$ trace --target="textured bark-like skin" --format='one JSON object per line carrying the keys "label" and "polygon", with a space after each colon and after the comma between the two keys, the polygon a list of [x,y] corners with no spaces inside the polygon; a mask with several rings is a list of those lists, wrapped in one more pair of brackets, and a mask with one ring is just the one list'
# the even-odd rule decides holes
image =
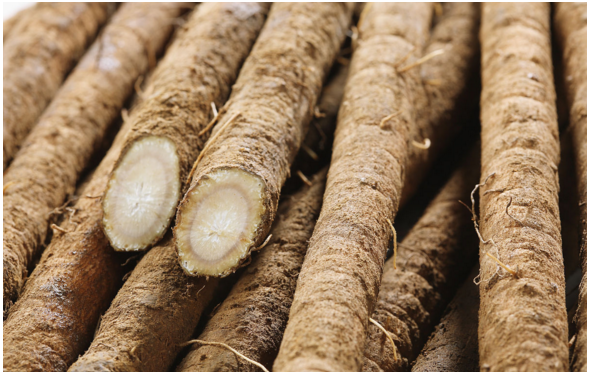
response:
{"label": "textured bark-like skin", "polygon": [[189,341],[203,311],[210,302],[217,287],[218,279],[195,278],[187,276],[178,264],[171,231],[159,244],[148,252],[137,265],[116,296],[108,310],[101,319],[100,326],[88,351],[72,365],[69,371],[136,371],[152,372],[168,370],[185,342]]}
{"label": "textured bark-like skin", "polygon": [[[230,100],[224,108],[226,112],[219,119],[220,125],[236,114],[240,114],[209,148],[197,168],[190,187],[178,209],[176,227],[181,226],[183,209],[192,192],[209,173],[222,168],[240,169],[260,177],[264,183],[265,212],[255,235],[254,243],[243,255],[241,262],[247,259],[252,248],[260,245],[266,237],[274,220],[281,188],[290,173],[290,167],[305,135],[324,81],[344,39],[351,22],[354,5],[350,3],[275,3],[272,8],[265,25],[233,88]],[[177,249],[182,250],[177,241]],[[227,275],[231,271],[218,274]]]}
{"label": "textured bark-like skin", "polygon": [[391,342],[375,324],[368,325],[368,336],[365,348],[363,371],[408,371],[441,315],[444,308],[451,299],[458,285],[468,274],[468,270],[477,259],[476,235],[472,228],[471,213],[458,200],[469,203],[469,194],[478,180],[479,157],[470,153],[469,160],[458,169],[427,208],[423,215],[398,248],[397,269],[393,267],[393,260],[389,259],[385,264],[377,303],[372,317],[382,325],[393,335],[399,359],[395,361]]}
{"label": "textured bark-like skin", "polygon": [[410,144],[408,166],[403,189],[402,204],[411,197],[434,162],[460,128],[460,119],[462,112],[467,110],[465,95],[478,65],[479,48],[478,33],[480,22],[480,3],[443,3],[443,13],[433,29],[423,55],[439,50],[444,50],[444,53],[431,59],[420,66],[420,71],[423,87],[416,101],[416,124],[409,138],[422,144],[426,138],[431,140],[431,146],[427,151]]}
{"label": "textured bark-like skin", "polygon": [[10,34],[20,21],[26,18],[27,15],[34,12],[35,6],[31,6],[22,10],[18,12],[10,18],[3,22],[3,40],[5,43]]}
{"label": "textured bark-like skin", "polygon": [[479,290],[473,281],[479,271],[477,266],[474,271],[461,287],[446,309],[445,314],[416,360],[411,372],[475,372],[479,370],[477,333],[479,302]]}
{"label": "textured bark-like skin", "polygon": [[[336,70],[333,75],[323,88],[316,110],[320,114],[314,116],[309,127],[303,142],[305,146],[315,152],[320,159],[323,159],[327,153],[333,140],[333,133],[335,129],[337,116],[344,91],[349,68],[343,65],[334,66]],[[307,152],[301,149],[298,154],[295,163],[300,165],[303,170],[311,167],[306,163],[315,163],[318,161],[312,158]]]}
{"label": "textured bark-like skin", "polygon": [[[304,259],[308,244],[321,208],[327,170],[325,169],[312,178],[312,186],[307,186],[281,203],[275,226],[271,232],[272,238],[267,246],[252,261],[235,285],[227,298],[217,310],[198,339],[225,343],[252,359],[257,361],[270,368],[275,357],[288,319],[289,311],[296,285],[296,280]],[[195,344],[176,371],[259,371],[258,367],[235,357],[233,353],[221,347]]]}
{"label": "textured bark-like skin", "polygon": [[[565,286],[558,203],[559,184],[557,170],[560,150],[552,69],[550,35],[550,5],[546,3],[484,3],[482,9],[481,43],[482,53],[482,78],[481,115],[482,129],[481,182],[494,173],[480,190],[480,229],[483,239],[494,241],[480,244],[480,287],[479,350],[481,371],[568,371],[567,316],[565,302]],[[483,252],[489,252],[517,272],[517,278],[508,273]]]}
{"label": "textured bark-like skin", "polygon": [[[212,120],[211,102],[215,103],[217,108],[221,108],[225,102],[242,64],[249,52],[264,23],[270,3],[203,3],[196,10],[179,33],[150,79],[151,83],[144,93],[145,99],[137,109],[132,130],[126,141],[124,149],[117,166],[135,141],[151,136],[168,138],[175,144],[180,164],[179,180],[184,185],[193,164],[208,137],[197,135]],[[152,245],[162,238],[165,229],[160,236],[155,237]],[[113,247],[122,251],[124,247]]]}
{"label": "textured bark-like skin", "polygon": [[575,158],[577,185],[579,197],[580,213],[579,230],[580,256],[583,273],[583,278],[579,290],[579,306],[575,319],[577,334],[571,364],[571,370],[575,372],[587,371],[587,211],[587,48],[587,3],[560,3],[555,5],[554,24],[559,43],[563,52],[565,81],[569,111],[570,130],[572,135]]}
{"label": "textured bark-like skin", "polygon": [[60,86],[66,75],[83,53],[86,47],[95,37],[101,25],[105,23],[115,4],[99,3],[44,3],[36,6],[34,12],[27,18],[27,22],[19,22],[4,45],[3,52],[3,170],[16,153],[25,138]]}
{"label": "textured bark-like skin", "polygon": [[15,158],[4,174],[4,185],[9,185],[4,193],[3,214],[3,247],[4,311],[17,298],[32,260],[43,247],[51,211],[63,204],[66,198],[74,192],[77,180],[95,152],[100,147],[109,128],[133,90],[135,80],[147,71],[153,54],[162,50],[173,29],[173,20],[181,14],[187,4],[175,3],[161,4],[151,3],[131,3],[122,6],[61,88],[28,137]]}
{"label": "textured bark-like skin", "polygon": [[[394,66],[415,47],[417,59],[428,37],[433,5],[424,3],[373,3],[365,8],[359,29],[358,46],[352,58],[347,84],[339,114],[323,206],[299,277],[287,327],[279,353],[274,365],[274,371],[356,371],[361,369],[368,322],[376,302],[385,256],[392,233],[386,219],[394,220],[400,200],[408,151],[409,134],[414,123],[413,92],[421,84],[417,68],[399,75]],[[380,126],[381,120],[396,112],[400,114]]]}
{"label": "textured bark-like skin", "polygon": [[39,263],[28,280],[18,301],[12,306],[4,323],[3,348],[3,371],[66,371],[68,367],[90,344],[100,315],[106,310],[121,284],[123,273],[122,265],[124,257],[115,253],[109,245],[100,225],[102,214],[100,198],[105,189],[108,177],[121,150],[124,136],[131,127],[128,122],[123,125],[113,145],[84,189],[84,196],[73,206],[77,211],[72,219],[68,219],[59,226],[68,233],[56,231],[52,241],[44,252]]}

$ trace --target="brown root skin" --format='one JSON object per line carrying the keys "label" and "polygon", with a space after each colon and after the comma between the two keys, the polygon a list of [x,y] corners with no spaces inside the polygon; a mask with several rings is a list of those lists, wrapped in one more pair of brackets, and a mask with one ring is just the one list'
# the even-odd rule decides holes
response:
{"label": "brown root skin", "polygon": [[[298,281],[288,323],[278,356],[273,366],[275,372],[320,370],[329,371],[358,371],[362,365],[366,331],[376,300],[385,256],[392,233],[386,219],[394,220],[400,200],[406,163],[410,129],[414,125],[413,92],[420,82],[418,70],[414,69],[405,72],[401,78],[394,65],[412,50],[416,49],[415,58],[419,58],[421,50],[427,39],[433,10],[431,4],[419,3],[372,3],[364,9],[359,27],[358,46],[353,55],[343,101],[339,112],[331,164],[321,213],[313,234]],[[383,118],[396,112],[402,112],[380,129],[379,124]]]}
{"label": "brown root skin", "polygon": [[[271,231],[272,237],[268,245],[252,259],[252,263],[244,271],[227,298],[215,312],[203,332],[196,338],[206,342],[222,342],[269,368],[275,358],[288,318],[289,311],[296,285],[297,276],[303,262],[310,237],[320,210],[325,185],[326,169],[311,178],[311,186],[303,186],[301,190],[281,202],[275,225]],[[176,371],[257,371],[257,367],[236,359],[234,353],[216,346],[210,346],[195,344],[179,366]]]}
{"label": "brown root skin", "polygon": [[[353,5],[336,3],[276,3],[272,7],[266,23],[232,90],[232,94],[212,133],[215,137],[199,162],[189,189],[179,206],[175,231],[176,246],[182,267],[191,275],[221,276],[231,272],[248,258],[252,249],[261,245],[266,238],[275,216],[281,188],[289,174],[290,165],[300,147],[313,113],[325,77],[337,55],[351,21]],[[247,221],[243,215],[235,214],[226,219],[227,209],[211,207],[206,217],[212,221],[222,221],[209,230],[215,239],[225,234],[224,223],[231,228],[228,232],[237,236],[234,244],[226,243],[227,261],[211,254],[207,257],[194,242],[208,239],[208,235],[196,230],[200,225],[194,223],[198,209],[208,202],[206,198],[201,199],[200,187],[215,189],[226,179],[220,177],[217,187],[209,182],[224,170],[232,170],[236,173],[242,172],[245,178],[249,174],[261,182],[254,191],[255,199],[244,199],[239,203],[252,206],[243,209],[257,211],[256,224],[242,227],[241,221]],[[231,119],[231,126],[223,127]],[[209,244],[209,251],[214,253],[213,247]]]}
{"label": "brown root skin", "polygon": [[563,3],[555,5],[554,24],[557,37],[563,54],[564,74],[569,112],[570,129],[573,141],[580,211],[579,230],[580,260],[583,271],[583,278],[579,290],[579,306],[575,318],[577,332],[570,369],[575,372],[587,371],[587,210],[587,48],[587,26],[586,22],[587,4],[579,3]]}
{"label": "brown root skin", "polygon": [[[483,241],[480,245],[480,276],[479,349],[481,369],[492,372],[508,370],[537,371],[541,370],[568,371],[568,340],[564,272],[558,203],[559,185],[557,171],[560,151],[551,58],[550,21],[550,5],[545,3],[484,3],[482,7],[481,41],[482,57],[482,72],[481,117],[482,129],[481,182],[488,179],[480,189],[480,233]],[[507,272],[485,253],[490,253],[505,265],[517,271],[517,278]],[[510,198],[509,215],[505,211]]]}
{"label": "brown root skin", "polygon": [[299,169],[306,174],[311,174],[317,172],[321,162],[319,160],[329,158],[336,123],[337,115],[344,92],[345,85],[349,70],[349,66],[344,66],[337,64],[332,69],[332,75],[323,88],[320,98],[316,107],[314,117],[311,122],[301,148],[293,164],[292,169]]}
{"label": "brown root skin", "polygon": [[477,333],[479,302],[478,288],[473,281],[478,274],[479,270],[478,264],[458,291],[446,309],[443,317],[416,360],[411,370],[413,372],[471,372],[479,370]]}
{"label": "brown root skin", "polygon": [[[208,132],[202,132],[213,117],[212,104],[220,108],[225,102],[242,64],[249,52],[263,24],[270,4],[266,3],[204,3],[192,14],[150,79],[150,84],[143,93],[145,99],[136,111],[131,130],[110,180],[103,204],[104,214],[103,225],[109,240],[115,249],[123,251],[145,250],[161,239],[170,224],[178,203],[187,188],[187,178],[194,162],[208,137]],[[160,181],[154,183],[149,181],[155,178]]]}
{"label": "brown root skin", "polygon": [[[54,236],[33,273],[28,280],[18,301],[12,306],[4,323],[3,366],[6,371],[65,371],[87,347],[92,340],[99,317],[106,309],[122,283],[124,257],[116,254],[110,247],[100,225],[101,212],[100,198],[83,197],[74,206],[78,211],[74,220],[65,222],[60,226],[69,233]],[[109,174],[121,149],[124,135],[129,129],[129,125],[124,125],[115,142],[84,190],[85,195],[97,196],[104,192]]]}
{"label": "brown root skin", "polygon": [[52,216],[51,212],[62,205],[73,192],[81,174],[104,144],[110,142],[108,136],[127,98],[132,94],[135,80],[149,69],[150,56],[146,52],[146,44],[156,53],[162,50],[173,30],[172,21],[184,11],[185,5],[170,2],[170,4],[126,4],[122,6],[65,82],[24,143],[22,148],[4,174],[3,220],[4,224],[3,246],[4,278],[4,311],[9,301],[15,301],[33,260],[42,250]]}
{"label": "brown root skin", "polygon": [[3,111],[3,169],[6,169],[8,163],[15,155],[21,144],[57,91],[67,74],[84,52],[87,46],[95,37],[99,29],[115,8],[115,4],[99,3],[46,3],[36,5],[34,12],[27,17],[26,22],[19,22],[3,46],[3,92],[4,96]]}
{"label": "brown root skin", "polygon": [[[422,52],[424,56],[443,52],[415,68],[419,68],[422,83],[416,97],[416,124],[411,134],[409,149],[408,169],[403,189],[401,205],[412,196],[438,156],[465,123],[464,117],[474,116],[469,112],[478,102],[471,97],[478,98],[478,84],[471,84],[478,68],[479,49],[478,33],[480,22],[480,3],[444,3],[442,15],[438,17],[427,45]],[[430,140],[430,146],[415,146],[415,143],[423,144]],[[404,61],[403,66],[409,63]]]}
{"label": "brown root skin", "polygon": [[157,246],[152,248],[139,262],[101,319],[99,328],[89,349],[72,366],[69,370],[82,372],[94,370],[109,371],[137,371],[152,372],[168,370],[182,347],[191,337],[202,313],[213,297],[218,283],[218,279],[192,278],[184,274],[179,266],[173,245],[171,232]]}
{"label": "brown root skin", "polygon": [[399,245],[397,268],[394,267],[394,261],[390,258],[385,264],[377,303],[372,317],[379,322],[393,335],[400,358],[395,358],[396,352],[379,329],[372,325],[368,327],[368,338],[365,346],[363,371],[406,371],[415,359],[440,316],[445,306],[450,300],[458,284],[466,277],[468,268],[476,261],[477,252],[476,245],[477,238],[471,226],[470,213],[458,200],[467,200],[473,184],[478,181],[478,168],[480,164],[478,154],[472,151],[467,154],[465,163],[457,170],[428,207],[421,218]]}

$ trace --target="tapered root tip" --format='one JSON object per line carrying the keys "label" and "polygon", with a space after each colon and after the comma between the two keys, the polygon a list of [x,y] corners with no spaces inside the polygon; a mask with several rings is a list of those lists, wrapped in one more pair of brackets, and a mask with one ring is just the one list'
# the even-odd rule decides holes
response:
{"label": "tapered root tip", "polygon": [[210,276],[221,276],[231,273],[250,252],[257,240],[265,211],[264,197],[265,183],[260,177],[240,169],[223,169],[214,171],[201,178],[196,185],[186,195],[179,209],[179,216],[175,230],[176,244],[181,266],[189,275]]}
{"label": "tapered root tip", "polygon": [[161,137],[146,137],[134,142],[124,154],[111,175],[103,201],[103,228],[114,249],[125,251],[135,251],[142,250],[156,243],[164,234],[173,216],[180,197],[179,161],[175,145],[171,140]]}

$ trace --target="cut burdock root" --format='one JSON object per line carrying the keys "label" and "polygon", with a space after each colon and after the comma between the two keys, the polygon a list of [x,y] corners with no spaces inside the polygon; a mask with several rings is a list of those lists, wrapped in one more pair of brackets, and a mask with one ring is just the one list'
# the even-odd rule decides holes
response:
{"label": "cut burdock root", "polygon": [[266,239],[277,211],[281,188],[290,174],[290,168],[309,126],[326,75],[338,54],[351,20],[353,5],[330,3],[275,3],[271,8],[268,19],[248,57],[245,61],[227,102],[219,112],[217,123],[207,143],[192,166],[188,179],[190,186],[178,208],[175,232],[176,247],[181,265],[189,275],[225,277],[249,260],[250,251],[261,247]]}
{"label": "cut burdock root", "polygon": [[123,150],[109,181],[103,204],[103,227],[114,249],[121,251],[140,251],[154,245],[161,239],[170,223],[179,200],[186,192],[191,169],[209,137],[209,130],[219,114],[215,109],[224,105],[242,65],[262,28],[270,5],[266,3],[207,3],[199,6],[190,16],[152,75],[144,94],[145,99],[134,112],[132,128],[123,145]]}
{"label": "cut burdock root", "polygon": [[118,165],[113,172],[103,202],[104,215],[103,224],[105,232],[113,246],[117,250],[133,251],[141,250],[159,240],[164,234],[174,214],[180,196],[179,161],[175,144],[169,139],[162,137],[151,136],[134,142],[120,159]]}
{"label": "cut burdock root", "polygon": [[175,232],[179,258],[182,266],[189,274],[220,276],[228,275],[247,257],[254,246],[267,209],[265,199],[265,182],[258,176],[243,170],[234,168],[219,168],[202,178],[197,186],[188,193],[183,204],[185,212],[181,216],[182,223],[178,222]]}

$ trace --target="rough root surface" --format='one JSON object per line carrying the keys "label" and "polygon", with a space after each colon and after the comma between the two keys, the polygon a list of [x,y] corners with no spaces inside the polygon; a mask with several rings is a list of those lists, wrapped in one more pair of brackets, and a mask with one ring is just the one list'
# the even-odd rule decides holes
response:
{"label": "rough root surface", "polygon": [[411,372],[474,372],[479,370],[479,366],[477,334],[479,303],[479,290],[472,280],[478,275],[479,269],[477,264],[474,271],[458,291],[456,295],[445,310],[445,314],[416,360]]}
{"label": "rough root surface", "polygon": [[19,22],[11,32],[13,36],[7,39],[3,46],[3,168],[4,170],[43,111],[59,88],[66,75],[83,53],[87,45],[93,40],[102,24],[106,21],[115,4],[101,3],[48,3],[36,5],[34,12],[27,17],[27,22]]}
{"label": "rough root surface", "polygon": [[299,169],[305,174],[312,174],[318,171],[323,159],[329,159],[337,117],[341,101],[344,93],[345,85],[349,70],[348,65],[341,65],[337,64],[332,69],[331,76],[324,86],[312,120],[300,150],[290,170]]}
{"label": "rough root surface", "polygon": [[[178,216],[175,231],[176,244],[183,267],[190,275],[203,275],[190,269],[194,263],[181,257],[186,254],[197,257],[197,248],[191,244],[191,215],[197,203],[192,200],[199,198],[199,187],[209,179],[209,175],[222,169],[235,169],[249,173],[260,179],[263,184],[263,211],[259,224],[243,238],[249,243],[237,244],[241,255],[236,262],[230,262],[225,270],[207,275],[223,276],[233,272],[250,254],[251,249],[262,244],[268,233],[275,216],[281,188],[289,173],[290,166],[300,146],[312,116],[324,80],[339,50],[351,21],[353,5],[348,3],[276,3],[272,7],[266,23],[232,90],[230,99],[223,109],[224,114],[220,115],[218,127],[224,128],[223,132],[214,131],[213,136],[218,135],[207,151],[198,165],[190,187],[178,209]],[[229,120],[233,120],[227,128],[223,127]]]}
{"label": "rough root surface", "polygon": [[76,211],[75,215],[59,226],[64,232],[57,230],[50,244],[44,252],[39,263],[28,280],[18,301],[12,306],[4,323],[3,350],[4,371],[16,372],[39,371],[65,371],[88,346],[92,339],[100,316],[107,308],[122,283],[122,256],[116,255],[108,243],[100,225],[102,214],[100,197],[104,192],[109,175],[120,152],[124,135],[129,129],[129,124],[125,123],[112,146],[84,190],[84,194],[73,207]]}
{"label": "rough root surface", "polygon": [[[550,35],[550,5],[546,3],[484,3],[482,9],[481,43],[482,53],[482,79],[481,114],[482,130],[481,183],[488,182],[480,188],[480,233],[485,241],[480,244],[480,286],[479,351],[481,371],[568,371],[567,317],[565,303],[565,286],[558,202],[559,185],[557,172],[560,151],[552,70]],[[517,274],[511,274],[485,253],[491,254]]]}
{"label": "rough root surface", "polygon": [[[217,310],[198,339],[205,341],[221,342],[227,344],[248,357],[270,368],[278,350],[286,324],[296,285],[296,280],[304,259],[310,237],[320,210],[325,184],[327,169],[312,178],[312,186],[307,186],[281,203],[274,228],[271,230],[272,238],[269,243],[252,261],[233,288],[228,297]],[[191,349],[176,371],[259,371],[258,367],[237,358],[232,352],[217,346],[197,345]]]}
{"label": "rough root surface", "polygon": [[172,31],[172,23],[186,5],[176,3],[162,4],[135,3],[123,5],[69,77],[26,140],[22,148],[4,175],[3,240],[4,310],[17,298],[32,260],[43,247],[49,223],[53,216],[52,211],[62,205],[68,196],[73,194],[80,174],[88,164],[92,156],[101,145],[110,126],[118,116],[125,101],[132,92],[136,79],[147,71],[154,52],[162,50]]}
{"label": "rough root surface", "polygon": [[[262,27],[270,3],[204,3],[197,8],[179,33],[150,79],[150,84],[143,94],[144,100],[136,110],[132,125],[132,129],[116,167],[120,167],[132,146],[146,137],[160,137],[171,141],[175,147],[179,165],[179,172],[170,167],[170,173],[162,177],[175,178],[182,188],[177,194],[181,195],[187,187],[186,180],[194,162],[209,135],[198,135],[213,118],[211,103],[220,109],[225,102],[240,69]],[[105,198],[103,224],[113,247],[119,250],[142,250],[154,244],[163,237],[175,212],[179,197],[172,201],[166,210],[156,211],[158,225],[162,225],[158,234],[149,237],[147,244],[139,239],[136,244],[122,243],[116,236],[124,234],[125,229],[115,225],[117,218],[112,214],[129,212],[123,208],[116,209],[118,203],[114,201],[109,209],[109,202],[117,196],[111,194],[111,190],[139,188],[138,203],[145,203],[149,196],[144,187],[131,179],[116,177],[113,172]],[[122,220],[133,220],[133,216],[122,216]]]}
{"label": "rough root surface", "polygon": [[[479,49],[478,33],[480,24],[480,4],[467,3],[443,3],[443,14],[432,30],[432,34],[422,54],[424,56],[442,49],[443,53],[414,68],[420,69],[422,85],[416,97],[416,124],[410,136],[409,156],[401,203],[402,204],[411,197],[434,162],[452,138],[459,130],[470,109],[468,105],[471,100],[466,96],[471,93],[472,82],[478,65]],[[424,143],[427,138],[431,141],[431,146],[427,149],[417,147],[412,143]]]}
{"label": "rough root surface", "polygon": [[563,54],[565,73],[565,80],[569,113],[570,129],[572,134],[575,157],[576,174],[579,198],[580,213],[579,230],[580,258],[583,271],[583,278],[579,290],[579,306],[575,319],[577,332],[571,365],[571,370],[575,372],[587,371],[587,46],[587,3],[558,3],[556,7],[554,18],[555,28]]}
{"label": "rough root surface", "polygon": [[387,219],[394,220],[400,200],[408,151],[407,147],[410,130],[415,124],[412,96],[420,82],[418,70],[412,69],[400,74],[395,67],[413,49],[417,59],[429,35],[432,13],[431,3],[373,3],[365,8],[359,27],[358,46],[353,56],[343,101],[339,113],[332,158],[323,205],[299,278],[284,338],[273,371],[358,371],[362,365],[367,326],[376,302],[385,256],[392,234]]}
{"label": "rough root surface", "polygon": [[394,353],[390,341],[379,328],[371,323],[368,328],[369,335],[366,344],[363,371],[407,371],[419,352],[461,280],[468,274],[467,270],[475,263],[477,254],[476,245],[476,236],[472,228],[471,213],[457,201],[469,202],[469,195],[478,178],[479,156],[469,156],[469,160],[457,170],[426,210],[423,215],[398,247],[397,269],[394,268],[393,260],[389,259],[385,264],[378,300],[372,317],[387,329],[393,337],[397,351],[398,359],[394,358]]}
{"label": "rough root surface", "polygon": [[186,275],[178,264],[170,232],[159,244],[148,252],[137,265],[116,296],[108,310],[101,319],[99,328],[89,349],[69,370],[82,372],[91,371],[136,371],[152,372],[168,370],[185,342],[189,341],[204,309],[210,302],[217,287],[218,279],[193,278]]}

